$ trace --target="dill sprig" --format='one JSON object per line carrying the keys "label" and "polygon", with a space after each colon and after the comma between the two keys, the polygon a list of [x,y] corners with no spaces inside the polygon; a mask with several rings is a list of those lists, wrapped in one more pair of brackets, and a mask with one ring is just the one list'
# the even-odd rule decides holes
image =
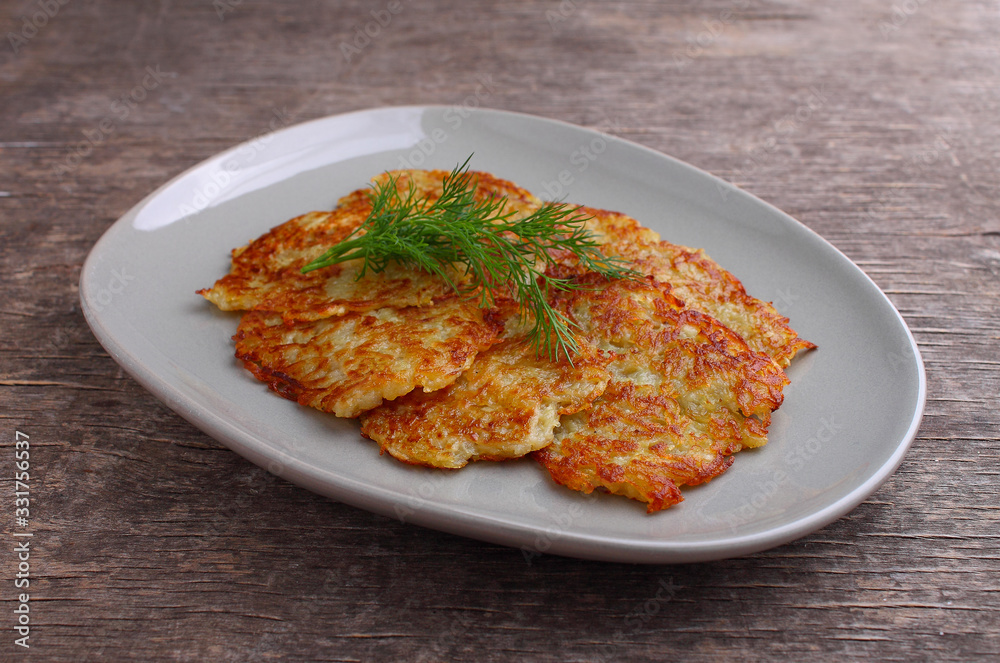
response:
{"label": "dill sprig", "polygon": [[[510,295],[520,306],[522,322],[534,319],[529,338],[539,352],[556,361],[562,352],[569,360],[579,347],[569,327],[573,324],[549,304],[549,293],[554,290],[569,291],[581,287],[575,280],[545,276],[545,266],[557,263],[552,251],[570,251],[584,268],[614,280],[636,275],[621,258],[603,256],[597,242],[585,225],[589,218],[576,207],[561,203],[547,203],[524,218],[516,218],[516,210],[508,210],[506,196],[490,196],[477,201],[475,175],[467,170],[471,156],[444,178],[441,196],[434,201],[418,195],[412,182],[406,192],[401,192],[393,175],[373,186],[371,214],[349,236],[303,268],[302,273],[358,258],[364,261],[357,279],[369,272],[380,273],[392,262],[421,269],[441,277],[457,294],[478,299],[479,307],[491,307],[500,295]],[[464,278],[453,279],[456,267]]]}

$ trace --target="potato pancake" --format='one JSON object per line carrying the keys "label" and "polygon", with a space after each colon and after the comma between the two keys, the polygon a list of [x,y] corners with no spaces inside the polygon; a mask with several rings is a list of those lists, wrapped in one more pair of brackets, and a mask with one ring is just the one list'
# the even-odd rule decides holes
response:
{"label": "potato pancake", "polygon": [[[772,412],[781,405],[788,380],[783,371],[800,350],[816,346],[800,338],[771,304],[751,297],[736,278],[698,250],[672,244],[624,214],[584,207],[580,210],[604,255],[622,258],[639,276],[611,281],[580,266],[580,245],[563,242],[536,266],[552,290],[532,290],[537,311],[561,313],[580,349],[570,358],[549,359],[531,343],[531,314],[511,299],[521,286],[535,286],[527,269],[523,281],[492,275],[472,299],[462,299],[444,278],[394,263],[360,277],[363,260],[354,260],[302,273],[302,268],[357,230],[373,212],[370,189],[358,189],[340,200],[335,210],[299,215],[233,252],[230,273],[199,293],[224,311],[246,310],[235,336],[236,355],[251,373],[285,398],[342,417],[360,417],[362,434],[379,444],[381,451],[409,464],[458,469],[475,460],[499,461],[531,454],[558,483],[588,494],[597,488],[644,502],[650,514],[682,501],[681,487],[706,482],[727,470],[738,450],[765,445]],[[521,219],[544,205],[527,190],[487,173],[468,172],[476,200],[504,199],[504,210]],[[393,178],[399,191],[434,201],[441,197],[447,170],[386,172],[372,181],[383,185]],[[472,214],[467,197],[432,232],[406,248],[433,246]],[[407,202],[400,208],[419,229],[430,226]],[[488,292],[492,308],[481,309],[478,295]],[[503,241],[525,241],[515,232],[504,232]],[[553,221],[552,233],[563,234],[565,221]],[[460,286],[464,276],[457,269],[448,276]],[[500,235],[486,223],[488,242]],[[465,257],[481,248],[466,242]],[[397,254],[387,250],[380,267]]]}
{"label": "potato pancake", "polygon": [[681,501],[679,486],[703,483],[725,470],[732,461],[726,457],[742,448],[764,445],[771,412],[780,405],[787,377],[770,357],[751,350],[742,338],[710,316],[690,308],[670,293],[670,285],[652,279],[601,283],[590,274],[579,278],[592,288],[563,293],[555,302],[579,327],[584,338],[599,348],[618,354],[608,367],[613,375],[605,391],[589,409],[563,418],[552,445],[533,454],[558,483],[588,493],[598,487],[645,502],[650,513]]}
{"label": "potato pancake", "polygon": [[583,342],[571,365],[563,356],[557,363],[540,356],[526,340],[526,331],[515,308],[506,305],[507,330],[503,341],[478,355],[471,368],[447,388],[431,393],[414,392],[362,415],[362,434],[378,442],[382,450],[407,463],[450,468],[460,468],[472,460],[500,460],[522,456],[550,444],[560,416],[576,412],[586,407],[603,392],[609,376],[604,367],[612,357]]}
{"label": "potato pancake", "polygon": [[802,339],[788,326],[789,320],[774,309],[773,305],[750,296],[739,280],[708,257],[703,250],[689,248],[662,241],[656,233],[642,226],[632,218],[614,212],[584,207],[581,212],[593,217],[587,224],[598,236],[606,255],[617,255],[632,262],[634,268],[671,285],[671,293],[691,307],[709,314],[742,336],[752,349],[772,357],[783,368],[788,366],[798,351],[816,346]]}
{"label": "potato pancake", "polygon": [[[363,265],[361,259],[334,265],[302,274],[301,269],[332,246],[343,240],[367,218],[373,207],[366,188],[343,197],[333,212],[314,212],[297,217],[277,227],[245,246],[233,250],[231,271],[212,287],[197,292],[223,310],[260,310],[280,313],[286,322],[314,320],[389,307],[425,306],[453,291],[443,279],[422,271],[391,264],[384,272],[358,277]],[[532,213],[541,203],[534,196],[514,184],[485,173],[472,173],[476,187],[476,198],[507,197],[506,210],[522,215]],[[405,192],[412,185],[419,196],[434,200],[440,196],[446,171],[394,171],[375,178],[376,183],[393,175],[400,190]],[[459,281],[461,276],[456,272],[452,280]]]}
{"label": "potato pancake", "polygon": [[483,317],[483,311],[474,304],[453,296],[430,307],[384,308],[314,321],[286,323],[279,314],[257,311],[245,314],[235,335],[236,355],[253,374],[281,396],[341,417],[352,417],[422,386],[424,392],[444,388],[471,366],[476,354],[492,345],[502,328],[499,324]]}

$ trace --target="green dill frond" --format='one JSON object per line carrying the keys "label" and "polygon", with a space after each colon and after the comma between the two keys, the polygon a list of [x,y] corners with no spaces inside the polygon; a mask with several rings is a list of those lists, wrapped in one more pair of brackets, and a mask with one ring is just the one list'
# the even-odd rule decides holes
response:
{"label": "green dill frond", "polygon": [[[401,192],[393,175],[376,184],[371,193],[372,211],[358,229],[302,269],[303,273],[351,260],[364,260],[358,279],[369,272],[380,273],[392,262],[423,270],[441,277],[457,294],[477,298],[479,307],[491,307],[499,294],[510,294],[520,306],[523,322],[533,318],[534,324],[529,335],[538,352],[553,360],[564,354],[570,361],[578,348],[568,320],[549,304],[549,290],[572,290],[579,286],[569,280],[544,277],[545,267],[554,263],[551,250],[570,251],[582,267],[611,279],[635,277],[636,273],[620,258],[604,256],[585,224],[589,218],[576,207],[561,203],[547,203],[525,218],[515,218],[515,210],[508,210],[506,197],[489,197],[477,201],[475,176],[467,169],[472,156],[444,177],[441,197],[432,201],[417,195],[413,184]],[[457,284],[452,275],[456,268],[465,275]]]}

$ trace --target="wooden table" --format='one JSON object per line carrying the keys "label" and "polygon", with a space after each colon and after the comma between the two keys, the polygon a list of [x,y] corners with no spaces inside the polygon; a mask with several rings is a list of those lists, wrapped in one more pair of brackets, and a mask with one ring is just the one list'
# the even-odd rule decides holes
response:
{"label": "wooden table", "polygon": [[[839,3],[763,0],[703,0],[652,2],[391,0],[285,3],[230,0],[142,3],[41,0],[0,4],[0,255],[2,259],[0,374],[2,473],[2,660],[644,661],[787,660],[996,660],[1000,655],[1000,311],[1000,8],[993,0],[847,0]],[[846,253],[882,287],[910,325],[926,362],[930,396],[919,437],[896,475],[852,514],[797,542],[745,558],[686,566],[618,565],[544,556],[527,565],[521,552],[400,523],[322,498],[268,475],[186,423],[124,374],[95,341],[80,312],[77,282],[89,249],[118,216],[167,179],[224,148],[282,125],[382,104],[465,103],[479,88],[482,105],[542,115],[612,132],[725,177],[795,216]],[[31,436],[30,650],[16,646],[13,468],[16,432]]]}

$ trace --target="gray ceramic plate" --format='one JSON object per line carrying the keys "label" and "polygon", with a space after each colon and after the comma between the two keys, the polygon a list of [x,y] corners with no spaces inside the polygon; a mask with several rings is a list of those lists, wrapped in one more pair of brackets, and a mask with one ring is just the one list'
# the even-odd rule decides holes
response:
{"label": "gray ceramic plate", "polygon": [[[691,562],[746,554],[791,541],[830,523],[862,502],[897,468],[916,433],[925,400],[924,371],[911,335],[893,306],[866,275],[827,242],[782,212],[706,173],[636,144],[556,121],[505,112],[438,107],[399,107],[356,112],[293,126],[242,145],[203,162],[157,190],[116,222],[93,248],[80,278],[83,310],[99,342],[137,381],[192,423],[248,459],[297,484],[340,501],[417,524],[521,548],[528,559],[541,552],[628,562]],[[239,316],[221,313],[194,293],[228,271],[229,251],[295,215],[332,207],[339,196],[362,186],[376,173],[400,167],[452,168],[472,153],[472,167],[510,179],[542,196],[626,212],[676,243],[699,247],[737,275],[755,297],[773,301],[800,334],[820,347],[793,362],[783,407],[775,414],[767,447],[739,454],[731,470],[708,484],[687,490],[683,504],[649,517],[640,503],[607,495],[585,496],[556,485],[533,460],[474,464],[456,473],[409,467],[380,455],[375,444],[360,437],[356,423],[313,411],[273,395],[236,363],[231,340]]]}

